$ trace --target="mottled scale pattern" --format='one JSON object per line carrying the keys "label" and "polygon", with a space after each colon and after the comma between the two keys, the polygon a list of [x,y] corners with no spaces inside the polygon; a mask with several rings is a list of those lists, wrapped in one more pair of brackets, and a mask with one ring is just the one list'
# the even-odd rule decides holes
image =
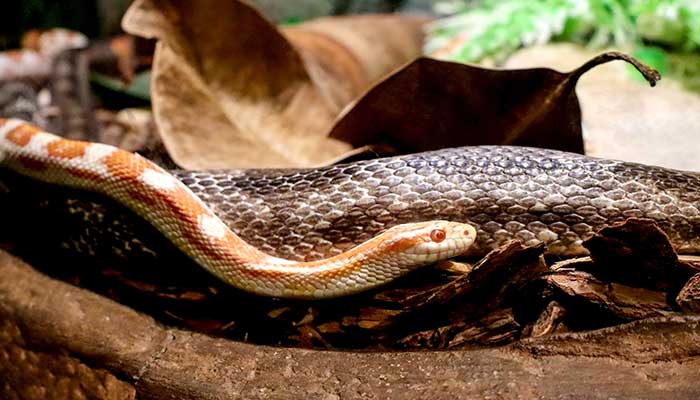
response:
{"label": "mottled scale pattern", "polygon": [[652,218],[666,232],[679,253],[700,254],[700,174],[625,162],[593,158],[564,152],[522,147],[481,146],[450,149],[353,163],[310,170],[174,171],[175,175],[196,193],[242,238],[265,252],[289,259],[310,260],[340,253],[394,225],[433,219],[443,219],[471,223],[478,227],[478,241],[471,251],[476,256],[513,239],[518,239],[527,244],[546,242],[549,254],[576,255],[586,253],[580,243],[599,228],[630,217]]}

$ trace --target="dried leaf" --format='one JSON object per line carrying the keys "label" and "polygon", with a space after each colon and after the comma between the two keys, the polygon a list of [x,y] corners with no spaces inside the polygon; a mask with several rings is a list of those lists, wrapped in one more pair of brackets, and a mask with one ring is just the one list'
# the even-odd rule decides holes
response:
{"label": "dried leaf", "polygon": [[563,73],[543,68],[520,70],[494,70],[425,58],[418,59],[376,85],[364,96],[334,126],[330,136],[358,146],[379,143],[391,145],[403,153],[469,145],[498,144],[533,146],[583,153],[580,108],[574,89],[580,76],[597,65],[614,60],[624,60],[635,66],[653,85],[660,77],[656,71],[621,53],[609,52],[595,57],[574,71]]}
{"label": "dried leaf", "polygon": [[397,16],[363,16],[320,20],[279,31],[255,10],[241,1],[210,0],[194,2],[179,0],[138,0],[132,4],[123,21],[124,30],[146,37],[159,39],[154,60],[152,90],[154,114],[165,145],[175,161],[184,168],[267,167],[297,167],[312,166],[337,157],[349,150],[351,146],[326,136],[334,119],[341,109],[375,79],[419,54],[422,35],[420,29],[422,19]]}

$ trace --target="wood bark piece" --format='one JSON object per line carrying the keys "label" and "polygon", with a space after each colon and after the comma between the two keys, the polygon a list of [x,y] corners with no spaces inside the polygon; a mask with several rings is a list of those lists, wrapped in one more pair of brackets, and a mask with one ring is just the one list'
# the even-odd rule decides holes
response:
{"label": "wood bark piece", "polygon": [[613,314],[617,317],[627,320],[633,320],[661,316],[668,316],[675,313],[667,301],[667,295],[663,292],[631,287],[616,283],[608,283],[598,280],[591,274],[581,271],[564,273],[556,273],[549,275],[544,279],[552,288],[568,298],[555,295],[560,301],[569,303],[573,302],[580,303],[584,302],[590,305]]}
{"label": "wood bark piece", "polygon": [[[416,397],[442,399],[461,397],[519,399],[561,398],[562,394],[574,398],[696,399],[699,395],[700,361],[697,356],[700,351],[700,317],[689,316],[638,322],[582,335],[557,335],[542,339],[530,339],[515,347],[469,351],[384,353],[315,351],[248,345],[161,326],[151,319],[93,293],[47,278],[8,254],[0,251],[0,319],[15,324],[25,346],[60,352],[95,367],[103,368],[133,386],[139,399],[177,399],[362,398],[411,399]],[[1,384],[11,388],[18,382],[6,381]],[[577,349],[584,349],[585,357],[575,356]]]}
{"label": "wood bark piece", "polygon": [[491,309],[497,308],[507,294],[515,292],[532,280],[545,272],[547,268],[542,257],[544,249],[542,245],[527,248],[517,241],[513,241],[493,251],[480,260],[470,271],[446,284],[428,290],[416,292],[411,295],[401,292],[397,293],[385,292],[376,297],[390,302],[394,301],[404,309],[413,312],[419,312],[424,308],[437,305],[442,306],[468,295],[481,296],[488,299]]}
{"label": "wood bark piece", "polygon": [[475,321],[455,323],[437,328],[414,333],[403,338],[398,341],[398,347],[407,348],[423,349],[427,348],[448,349],[462,348],[471,345],[492,346],[510,343],[518,338],[522,327],[514,318],[512,308],[497,310]]}
{"label": "wood bark piece", "polygon": [[527,336],[535,338],[551,334],[557,332],[562,332],[566,330],[562,323],[562,321],[566,313],[566,309],[556,301],[551,301],[540,315],[533,325],[529,327],[524,334]]}
{"label": "wood bark piece", "polygon": [[[392,300],[402,311],[387,316],[393,333],[420,330],[404,337],[397,342],[400,347],[453,348],[468,344],[496,344],[511,341],[518,337],[521,326],[515,321],[511,307],[522,288],[546,272],[547,268],[542,257],[544,246],[526,247],[519,242],[514,241],[490,253],[466,273],[445,284],[421,290],[409,287],[403,290],[382,292],[376,297],[391,304]],[[392,332],[388,330],[380,333],[380,337]],[[443,326],[433,327],[442,320]]]}
{"label": "wood bark piece", "polygon": [[321,325],[343,326],[347,342],[364,343],[359,338],[366,335],[370,343],[380,343],[386,347],[454,348],[467,345],[490,345],[506,343],[517,339],[521,326],[515,319],[511,308],[523,287],[547,271],[542,256],[543,246],[526,247],[515,241],[491,252],[471,269],[465,269],[446,283],[439,283],[437,270],[429,268],[399,281],[387,288],[381,289],[370,298],[359,297],[351,304],[361,307],[357,316],[352,306],[338,307],[331,302],[327,304],[311,305],[322,318]]}
{"label": "wood bark piece", "polygon": [[675,299],[681,310],[687,313],[700,313],[700,272],[691,277]]}
{"label": "wood bark piece", "polygon": [[619,282],[632,286],[648,288],[655,290],[677,292],[697,270],[692,265],[680,261],[667,236],[651,219],[630,218],[625,221],[603,229],[582,244],[590,251],[594,267],[590,272],[603,280]]}

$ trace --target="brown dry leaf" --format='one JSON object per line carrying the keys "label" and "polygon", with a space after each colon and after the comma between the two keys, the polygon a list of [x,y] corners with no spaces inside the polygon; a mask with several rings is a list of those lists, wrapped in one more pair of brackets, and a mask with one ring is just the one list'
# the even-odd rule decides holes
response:
{"label": "brown dry leaf", "polygon": [[349,151],[351,146],[326,136],[335,118],[344,106],[376,79],[420,54],[422,18],[382,15],[322,19],[282,30],[275,28],[254,9],[242,1],[206,0],[194,2],[182,0],[136,0],[123,19],[124,29],[132,34],[159,39],[153,66],[152,94],[154,114],[165,145],[173,159],[181,166],[193,169],[235,167],[300,167],[317,165]]}
{"label": "brown dry leaf", "polygon": [[567,74],[544,68],[516,70],[494,70],[425,58],[418,59],[376,85],[365,95],[335,125],[330,136],[357,146],[380,143],[392,146],[402,153],[468,145],[501,144],[543,147],[582,153],[583,144],[579,103],[574,89],[580,76],[595,66],[614,60],[624,60],[635,66],[653,86],[660,77],[657,72],[622,53],[608,52],[594,58]]}

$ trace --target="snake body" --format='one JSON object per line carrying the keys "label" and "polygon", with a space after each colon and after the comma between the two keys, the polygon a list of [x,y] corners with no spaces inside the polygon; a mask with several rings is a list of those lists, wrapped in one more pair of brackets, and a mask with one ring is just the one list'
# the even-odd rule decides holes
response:
{"label": "snake body", "polygon": [[444,221],[429,221],[395,226],[346,252],[324,260],[301,262],[278,258],[261,252],[238,237],[195,195],[181,182],[152,162],[134,154],[103,144],[69,140],[44,132],[19,120],[0,121],[0,165],[15,172],[44,182],[92,191],[114,199],[148,221],[180,249],[200,265],[224,281],[241,289],[263,295],[296,298],[328,298],[360,292],[388,282],[412,269],[461,254],[473,243],[477,232],[468,224]]}
{"label": "snake body", "polygon": [[[528,245],[545,242],[549,254],[578,255],[587,252],[580,244],[598,229],[630,217],[652,218],[667,233],[675,249],[682,254],[700,254],[700,174],[620,161],[601,159],[551,150],[502,146],[479,146],[444,150],[303,170],[171,171],[174,176],[234,233],[261,252],[288,259],[308,262],[341,255],[392,227],[432,220],[446,220],[467,223],[477,228],[477,241],[467,250],[470,255],[482,255],[514,238]],[[104,208],[99,199],[86,201],[71,198],[56,207],[67,213],[78,214],[91,225],[106,224],[104,214],[113,216],[109,229],[97,229],[121,240],[111,248],[125,254],[138,253],[137,247],[150,251],[145,237],[130,237],[129,215],[119,216],[119,210]],[[139,213],[149,222],[154,218],[147,210]],[[149,200],[140,194],[146,208]],[[343,289],[333,293],[344,295]],[[2,131],[9,132],[6,124]]]}
{"label": "snake body", "polygon": [[652,219],[665,231],[676,250],[683,254],[700,254],[700,174],[628,162],[596,158],[559,151],[534,148],[502,146],[476,146],[450,149],[365,161],[310,170],[174,171],[174,175],[188,186],[246,241],[267,252],[290,259],[314,259],[340,253],[394,225],[433,219],[443,219],[470,223],[478,229],[477,242],[468,250],[468,255],[481,256],[513,239],[532,245],[544,242],[550,255],[576,256],[588,254],[580,243],[602,228],[631,217]]}

